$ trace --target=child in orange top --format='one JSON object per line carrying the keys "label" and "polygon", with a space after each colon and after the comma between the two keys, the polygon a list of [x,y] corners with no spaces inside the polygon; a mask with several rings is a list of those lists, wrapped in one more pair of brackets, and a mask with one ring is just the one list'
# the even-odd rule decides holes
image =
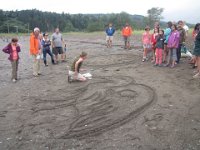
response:
{"label": "child in orange top", "polygon": [[143,50],[144,48],[143,53],[143,59],[142,60],[143,62],[146,61],[147,57],[147,53],[149,49],[150,51],[152,47],[151,44],[151,39],[150,28],[151,27],[147,26],[145,27],[145,31],[142,36]]}
{"label": "child in orange top", "polygon": [[126,24],[123,28],[122,31],[122,35],[124,39],[124,44],[125,44],[124,48],[126,49],[130,49],[130,38],[132,34],[132,30],[131,26],[127,23]]}

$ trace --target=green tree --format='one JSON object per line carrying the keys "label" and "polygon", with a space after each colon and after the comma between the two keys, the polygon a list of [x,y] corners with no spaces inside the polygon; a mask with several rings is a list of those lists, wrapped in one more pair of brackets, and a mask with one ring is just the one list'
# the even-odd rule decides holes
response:
{"label": "green tree", "polygon": [[164,10],[163,8],[155,7],[152,8],[147,11],[148,17],[148,22],[149,26],[153,27],[153,26],[155,22],[159,22],[163,17],[161,16]]}

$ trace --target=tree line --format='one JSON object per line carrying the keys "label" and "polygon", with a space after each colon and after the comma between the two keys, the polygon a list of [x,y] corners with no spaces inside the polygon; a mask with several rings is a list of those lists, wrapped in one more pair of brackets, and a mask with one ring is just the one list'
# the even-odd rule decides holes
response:
{"label": "tree line", "polygon": [[30,10],[12,11],[6,11],[0,10],[0,33],[6,33],[15,32],[26,33],[31,32],[34,27],[39,27],[41,31],[45,31],[52,32],[58,26],[62,32],[79,31],[91,32],[96,31],[100,31],[104,30],[108,23],[112,22],[117,30],[122,28],[127,21],[134,29],[143,29],[147,25],[153,26],[153,22],[162,20],[162,15],[163,9],[161,8],[152,8],[147,11],[148,15],[149,16],[133,15],[129,14],[125,12],[114,14],[115,13],[109,14],[73,14],[61,13],[61,14],[53,12],[44,12],[34,9]]}

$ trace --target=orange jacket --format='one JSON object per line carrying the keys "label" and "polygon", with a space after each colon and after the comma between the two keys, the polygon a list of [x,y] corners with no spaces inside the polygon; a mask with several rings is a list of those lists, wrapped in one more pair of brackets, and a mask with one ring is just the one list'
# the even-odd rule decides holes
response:
{"label": "orange jacket", "polygon": [[36,36],[32,33],[31,32],[30,41],[30,54],[33,55],[37,55],[39,52],[39,39],[35,37]]}
{"label": "orange jacket", "polygon": [[123,27],[122,31],[122,35],[125,36],[131,36],[132,32],[132,28],[130,26],[126,26],[124,27]]}

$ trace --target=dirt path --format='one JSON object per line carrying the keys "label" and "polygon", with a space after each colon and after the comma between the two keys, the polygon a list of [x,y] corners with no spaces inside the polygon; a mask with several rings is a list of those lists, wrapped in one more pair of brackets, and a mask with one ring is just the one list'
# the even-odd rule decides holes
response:
{"label": "dirt path", "polygon": [[[10,75],[11,67],[6,55],[1,52],[0,59],[0,120],[0,150],[43,150],[47,149],[56,150],[90,150],[181,150],[200,150],[200,80],[192,80],[192,68],[187,62],[187,58],[182,59],[180,65],[173,69],[162,67],[156,68],[149,62],[141,63],[141,44],[138,37],[134,37],[134,41],[135,48],[128,50],[122,49],[123,44],[119,35],[115,37],[114,45],[112,49],[107,49],[104,44],[104,35],[84,34],[78,35],[66,35],[65,37],[69,44],[68,59],[68,63],[61,63],[55,66],[51,65],[44,67],[42,61],[42,76],[35,78],[32,77],[32,60],[28,53],[28,37],[21,37],[22,50],[19,71],[20,80],[14,85],[10,80]],[[84,83],[74,82],[68,85],[66,73],[67,66],[70,65],[74,57],[79,55],[82,50],[86,51],[89,55],[87,60],[84,64],[85,68],[93,74],[93,79]],[[5,46],[6,42],[0,41],[0,47]],[[47,61],[51,62],[49,56]]]}

